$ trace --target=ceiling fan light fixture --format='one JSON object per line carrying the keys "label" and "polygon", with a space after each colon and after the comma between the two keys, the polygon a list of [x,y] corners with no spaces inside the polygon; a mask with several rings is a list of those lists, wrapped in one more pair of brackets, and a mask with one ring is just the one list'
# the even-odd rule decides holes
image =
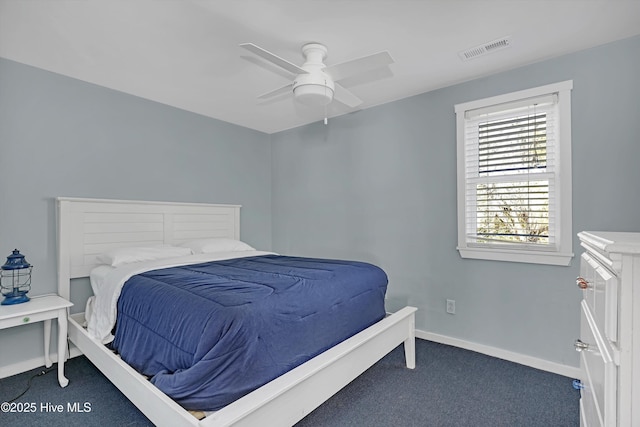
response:
{"label": "ceiling fan light fixture", "polygon": [[302,85],[299,85],[294,88],[294,95],[296,100],[302,104],[312,106],[323,106],[328,104],[332,101],[334,92],[332,88],[324,85],[312,84],[306,84]]}
{"label": "ceiling fan light fixture", "polygon": [[335,87],[334,83],[331,78],[320,71],[315,70],[310,73],[298,75],[293,84],[293,92],[295,100],[302,104],[312,106],[324,106],[330,103],[333,99]]}

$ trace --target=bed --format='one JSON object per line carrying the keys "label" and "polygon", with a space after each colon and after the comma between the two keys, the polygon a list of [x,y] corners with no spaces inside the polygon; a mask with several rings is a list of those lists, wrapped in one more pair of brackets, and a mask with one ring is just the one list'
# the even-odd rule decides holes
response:
{"label": "bed", "polygon": [[[260,425],[268,418],[271,425],[293,425],[400,344],[404,344],[407,368],[415,368],[414,323],[415,307],[406,307],[372,322],[370,316],[362,326],[363,330],[338,343],[325,344],[320,353],[291,369],[286,370],[274,379],[199,419],[164,393],[150,381],[87,331],[84,313],[74,314],[69,319],[69,340],[156,425],[195,426]],[[58,282],[60,295],[69,300],[73,279],[87,277],[99,263],[96,257],[112,248],[158,245],[180,245],[195,239],[210,238],[240,239],[240,206],[186,203],[130,201],[70,198],[57,198],[58,226]],[[225,261],[225,269],[252,266],[251,262],[281,262],[279,254],[261,254],[243,257],[241,261]]]}

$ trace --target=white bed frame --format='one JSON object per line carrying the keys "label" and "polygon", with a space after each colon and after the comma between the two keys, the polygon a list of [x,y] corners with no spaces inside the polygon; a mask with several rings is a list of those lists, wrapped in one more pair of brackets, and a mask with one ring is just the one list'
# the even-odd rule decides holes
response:
{"label": "white bed frame", "polygon": [[[415,365],[414,307],[405,307],[370,327],[222,409],[199,420],[163,393],[99,342],[88,335],[83,327],[84,313],[70,315],[68,332],[70,341],[155,424],[161,426],[248,426],[265,425],[265,420],[269,420],[269,426],[292,426],[403,342],[407,367],[413,369]],[[70,298],[71,279],[87,277],[94,266],[96,255],[110,248],[159,244],[177,244],[194,238],[213,237],[240,238],[240,206],[203,204],[68,198],[57,198],[58,228],[58,293],[66,299]]]}

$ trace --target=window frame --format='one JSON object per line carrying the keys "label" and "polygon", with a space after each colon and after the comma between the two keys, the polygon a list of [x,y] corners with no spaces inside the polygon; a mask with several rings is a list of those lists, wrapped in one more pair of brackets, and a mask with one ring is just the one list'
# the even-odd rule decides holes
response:
{"label": "window frame", "polygon": [[[569,80],[561,82],[477,100],[455,105],[457,146],[457,180],[458,250],[462,258],[542,264],[568,266],[573,258],[572,245],[572,193],[571,170],[571,91],[574,83]],[[555,202],[556,206],[555,219],[557,225],[556,246],[547,251],[537,248],[509,247],[498,245],[472,243],[467,240],[466,221],[467,209],[465,196],[466,188],[465,162],[466,158],[465,145],[465,131],[466,113],[483,109],[500,110],[500,105],[518,102],[553,94],[557,95],[558,118],[558,129],[556,151],[558,156],[555,174]]]}

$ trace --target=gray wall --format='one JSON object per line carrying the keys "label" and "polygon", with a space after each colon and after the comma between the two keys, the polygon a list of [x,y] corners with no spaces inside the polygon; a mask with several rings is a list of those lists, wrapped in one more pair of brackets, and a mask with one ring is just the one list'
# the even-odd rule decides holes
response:
{"label": "gray wall", "polygon": [[[34,266],[31,295],[56,292],[55,197],[61,196],[242,204],[241,227],[243,239],[256,247],[269,249],[271,245],[271,169],[269,135],[261,133],[6,60],[0,58],[0,259],[2,263],[14,247],[20,249]],[[0,331],[0,367],[42,355],[42,323]],[[83,311],[83,302],[81,298],[74,310]]]}
{"label": "gray wall", "polygon": [[[416,328],[575,367],[579,359],[572,345],[579,332],[579,292],[575,284],[579,262],[580,246],[574,238],[574,258],[570,267],[560,267],[461,259],[456,248],[456,145],[454,104],[570,79],[575,83],[572,95],[573,230],[619,230],[640,231],[640,167],[640,121],[637,114],[640,96],[640,41],[637,37],[554,59],[329,120],[328,126],[318,123],[272,135],[273,250],[285,253],[358,259],[377,263],[389,273],[389,309],[409,304],[419,307]],[[445,314],[446,298],[456,299],[457,315]]]}

